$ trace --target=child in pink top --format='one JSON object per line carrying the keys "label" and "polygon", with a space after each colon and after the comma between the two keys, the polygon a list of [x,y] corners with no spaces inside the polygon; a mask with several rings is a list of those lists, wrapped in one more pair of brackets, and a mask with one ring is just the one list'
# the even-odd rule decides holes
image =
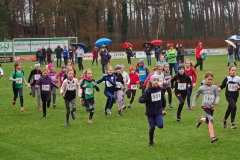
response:
{"label": "child in pink top", "polygon": [[[56,77],[56,72],[53,64],[51,63],[49,64],[48,65],[48,71],[49,69],[48,75],[52,80],[53,83],[57,85],[58,81],[58,79]],[[55,87],[51,87],[51,92],[53,99],[53,108],[57,107],[56,106],[56,88]]]}
{"label": "child in pink top", "polygon": [[66,73],[66,67],[64,66],[62,66],[62,71],[60,71],[58,75],[57,74],[56,78],[57,80],[60,76],[60,86],[61,86],[63,82],[64,76]]}

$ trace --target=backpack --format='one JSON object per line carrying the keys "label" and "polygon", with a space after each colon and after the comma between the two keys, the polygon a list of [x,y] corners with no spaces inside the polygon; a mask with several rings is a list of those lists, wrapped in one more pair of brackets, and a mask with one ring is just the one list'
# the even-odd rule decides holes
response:
{"label": "backpack", "polygon": [[[14,80],[12,83],[12,89],[15,89],[15,86],[16,82]],[[15,71],[13,78],[14,79],[16,79],[16,74],[17,72],[15,68],[14,72]],[[21,74],[22,72],[24,77],[24,73],[21,69]]]}

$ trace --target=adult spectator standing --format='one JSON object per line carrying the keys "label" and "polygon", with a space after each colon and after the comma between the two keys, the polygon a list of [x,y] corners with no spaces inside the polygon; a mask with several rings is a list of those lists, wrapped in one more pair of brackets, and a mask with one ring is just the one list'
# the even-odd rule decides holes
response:
{"label": "adult spectator standing", "polygon": [[84,69],[83,64],[82,65],[84,51],[81,47],[82,46],[78,45],[78,49],[76,51],[77,57],[78,59],[78,63],[79,71]]}
{"label": "adult spectator standing", "polygon": [[195,54],[197,63],[196,63],[194,67],[196,71],[196,69],[200,64],[200,71],[204,70],[203,69],[203,60],[200,52],[203,50],[202,45],[201,41],[200,43],[199,41],[198,46],[195,50]]}
{"label": "adult spectator standing", "polygon": [[232,60],[233,61],[235,66],[237,66],[234,56],[234,47],[229,44],[228,45],[228,50],[227,48],[228,52],[228,65],[227,66],[231,65],[230,64],[230,60]]}
{"label": "adult spectator standing", "polygon": [[68,60],[68,50],[65,44],[63,50],[63,54],[64,62],[65,66],[67,66]]}
{"label": "adult spectator standing", "polygon": [[50,47],[49,45],[46,52],[47,52],[47,60],[48,64],[51,63],[52,63],[52,49]]}
{"label": "adult spectator standing", "polygon": [[177,51],[177,57],[176,58],[178,66],[180,63],[180,52],[179,47],[180,49],[178,42],[175,47],[175,48]]}
{"label": "adult spectator standing", "polygon": [[235,41],[234,43],[236,46],[235,50],[234,48],[235,60],[239,60],[240,58],[238,54],[239,50],[238,42]]}
{"label": "adult spectator standing", "polygon": [[105,75],[106,68],[108,67],[108,61],[109,59],[108,52],[104,45],[103,45],[101,49],[99,54],[101,57],[102,71],[103,74]]}
{"label": "adult spectator standing", "polygon": [[132,49],[128,44],[126,50],[125,48],[126,51],[128,64],[131,64],[131,58],[133,54],[132,51]]}
{"label": "adult spectator standing", "polygon": [[77,50],[74,46],[74,51],[73,49],[75,58],[75,63],[78,64],[78,60],[76,50]]}
{"label": "adult spectator standing", "polygon": [[167,54],[166,56],[168,59],[169,67],[170,75],[174,75],[172,74],[172,70],[174,67],[175,75],[176,75],[178,71],[177,68],[177,63],[176,59],[177,55],[177,50],[172,47],[174,46],[173,43],[170,43],[170,48],[171,49],[167,50]]}
{"label": "adult spectator standing", "polygon": [[44,46],[42,46],[42,61],[44,65],[45,62],[45,66],[47,64],[46,57],[46,53],[47,55],[46,50]]}
{"label": "adult spectator standing", "polygon": [[240,43],[239,41],[237,46],[236,46],[238,49],[238,59],[240,62]]}
{"label": "adult spectator standing", "polygon": [[74,66],[74,51],[70,45],[69,51],[68,49],[69,59],[72,63]]}
{"label": "adult spectator standing", "polygon": [[148,66],[151,65],[151,48],[146,42],[144,49],[145,54],[146,54]]}
{"label": "adult spectator standing", "polygon": [[38,51],[36,53],[37,60],[39,64],[42,64],[42,52],[41,48],[38,48]]}
{"label": "adult spectator standing", "polygon": [[[62,53],[63,49],[58,45],[59,46],[55,49],[56,53],[57,63],[57,67],[61,68],[61,64],[62,60],[61,57],[62,59]],[[58,63],[60,60],[60,65],[58,65]]]}
{"label": "adult spectator standing", "polygon": [[181,63],[184,63],[184,60],[185,50],[182,44],[180,44],[179,47],[180,59]]}
{"label": "adult spectator standing", "polygon": [[158,46],[156,46],[154,50],[154,54],[157,61],[158,63],[159,59],[160,53],[159,47],[160,49],[160,45]]}
{"label": "adult spectator standing", "polygon": [[96,61],[96,65],[98,65],[98,48],[96,47],[95,46],[92,52],[93,59],[92,64],[93,66],[95,59]]}

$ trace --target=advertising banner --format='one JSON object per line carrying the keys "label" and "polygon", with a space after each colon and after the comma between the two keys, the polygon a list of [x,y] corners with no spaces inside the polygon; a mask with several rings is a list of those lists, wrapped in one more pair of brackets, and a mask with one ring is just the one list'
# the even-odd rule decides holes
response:
{"label": "advertising banner", "polygon": [[11,62],[13,62],[13,57],[8,57],[0,56],[0,63],[4,63],[6,59],[6,63]]}

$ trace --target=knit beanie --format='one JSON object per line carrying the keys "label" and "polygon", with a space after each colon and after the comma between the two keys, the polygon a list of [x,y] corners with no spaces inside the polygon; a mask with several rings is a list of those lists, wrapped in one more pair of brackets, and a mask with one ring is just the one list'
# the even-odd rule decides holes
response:
{"label": "knit beanie", "polygon": [[118,64],[115,66],[115,70],[120,70],[121,69],[121,65]]}
{"label": "knit beanie", "polygon": [[151,84],[154,79],[158,79],[159,77],[157,75],[152,75],[150,78],[150,80]]}
{"label": "knit beanie", "polygon": [[184,65],[179,65],[178,67],[178,71],[179,70],[183,68],[184,69],[185,68]]}
{"label": "knit beanie", "polygon": [[173,47],[174,46],[173,43],[170,43],[170,47]]}
{"label": "knit beanie", "polygon": [[34,68],[40,67],[40,65],[41,64],[38,63],[34,64]]}
{"label": "knit beanie", "polygon": [[135,69],[132,65],[129,69],[130,73],[133,69],[135,72]]}
{"label": "knit beanie", "polygon": [[140,59],[138,62],[138,64],[141,63],[144,65],[144,59]]}
{"label": "knit beanie", "polygon": [[55,66],[51,63],[49,63],[48,66],[49,71],[52,67],[53,67]]}

